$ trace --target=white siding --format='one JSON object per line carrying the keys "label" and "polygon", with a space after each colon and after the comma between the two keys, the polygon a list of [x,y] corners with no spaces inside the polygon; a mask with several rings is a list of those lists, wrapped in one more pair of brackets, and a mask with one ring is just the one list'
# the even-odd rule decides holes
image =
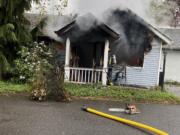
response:
{"label": "white siding", "polygon": [[135,85],[149,87],[157,86],[159,83],[159,73],[160,65],[161,53],[162,49],[161,46],[161,42],[159,41],[155,41],[152,46],[152,50],[149,53],[145,54],[143,67],[127,67],[127,71],[126,78],[127,76],[126,84],[131,85]]}
{"label": "white siding", "polygon": [[173,51],[168,51],[167,54],[166,69],[165,76],[165,80],[168,81],[176,81],[180,82],[180,71],[179,73],[180,69],[180,51],[175,51],[171,50]]}

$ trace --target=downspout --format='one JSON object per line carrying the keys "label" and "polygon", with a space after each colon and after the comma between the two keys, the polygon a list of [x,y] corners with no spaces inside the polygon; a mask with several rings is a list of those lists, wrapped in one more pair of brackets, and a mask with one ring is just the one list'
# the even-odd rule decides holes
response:
{"label": "downspout", "polygon": [[163,63],[163,67],[162,80],[161,89],[163,92],[164,88],[165,76],[166,67],[166,63],[167,51],[165,51],[167,50],[163,51],[164,56]]}

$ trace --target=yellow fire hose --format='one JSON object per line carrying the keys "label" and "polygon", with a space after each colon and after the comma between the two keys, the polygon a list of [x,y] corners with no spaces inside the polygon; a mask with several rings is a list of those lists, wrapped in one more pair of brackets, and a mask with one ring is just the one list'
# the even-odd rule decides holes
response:
{"label": "yellow fire hose", "polygon": [[100,116],[110,119],[121,122],[122,123],[132,126],[139,128],[144,129],[148,131],[152,131],[151,132],[156,134],[159,135],[169,135],[169,134],[165,132],[160,130],[147,125],[142,124],[131,120],[129,120],[115,116],[101,112],[91,108],[83,107],[82,110],[92,113],[93,113]]}

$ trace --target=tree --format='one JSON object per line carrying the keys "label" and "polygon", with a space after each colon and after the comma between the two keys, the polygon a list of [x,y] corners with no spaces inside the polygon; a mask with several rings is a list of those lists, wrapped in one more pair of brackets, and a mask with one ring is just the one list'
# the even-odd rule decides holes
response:
{"label": "tree", "polygon": [[169,1],[175,2],[179,7],[180,5],[180,0],[166,0]]}
{"label": "tree", "polygon": [[[47,95],[54,98],[58,101],[68,101],[70,100],[69,95],[65,89],[64,84],[64,65],[60,64],[56,62],[56,53],[57,53],[55,49],[53,49],[53,53],[54,59],[50,61],[53,67],[54,68],[51,68],[49,73],[47,74],[46,75],[45,79],[40,79],[42,80],[46,80],[46,86],[47,88],[44,87],[45,91],[49,91]],[[48,20],[47,15],[48,13],[46,5],[49,5],[50,0],[43,0],[45,1],[40,1],[39,6],[40,13],[40,17],[38,18],[42,18],[42,19],[38,25],[31,31],[35,34],[32,35],[38,35],[38,33],[41,33],[42,28],[46,26],[46,21]],[[53,15],[54,16],[59,15],[63,15],[63,12],[67,5],[68,0],[58,0],[51,8],[55,9],[56,10],[49,13]],[[39,87],[38,85],[44,83],[38,83],[40,84],[35,83],[34,87]],[[33,92],[33,96],[35,97],[34,93],[36,93],[37,89],[35,88]],[[41,94],[39,94],[39,97],[41,97]],[[41,93],[41,91],[40,91],[37,93]],[[52,19],[51,21],[53,21]],[[41,72],[40,74],[42,74]]]}
{"label": "tree", "polygon": [[[24,79],[19,81],[33,80],[31,82],[32,88],[31,99],[38,100],[40,101],[46,98],[43,97],[49,96],[54,98],[58,101],[68,101],[70,100],[69,95],[66,91],[64,85],[64,65],[57,63],[56,58],[56,49],[52,49],[54,48],[44,44],[35,42],[34,44],[33,42],[31,47],[23,47],[20,52],[20,58],[15,61],[16,65],[16,74],[17,72],[19,76],[20,75],[19,79]],[[54,8],[56,12],[47,12],[49,7],[45,7],[49,5],[50,5],[49,0],[40,0],[38,4],[39,12],[39,23],[31,32],[34,40],[36,40],[38,35],[43,35],[42,31],[45,26],[46,28],[46,26],[48,19],[48,14],[49,14],[55,17],[57,15],[62,15],[64,10],[67,5],[67,0],[59,0],[58,2],[54,3],[52,8]],[[49,49],[48,48],[52,51],[52,55],[53,55],[52,59],[48,59],[48,55],[44,55],[48,52],[46,49]],[[47,65],[51,65],[51,68],[47,68]],[[44,49],[42,48],[46,48],[45,51],[43,51]],[[47,69],[45,70],[42,69]]]}
{"label": "tree", "polygon": [[174,1],[177,5],[176,9],[174,9],[174,20],[172,25],[175,27],[180,26],[180,0],[168,0],[170,1]]}
{"label": "tree", "polygon": [[31,40],[31,34],[30,34],[27,26],[29,25],[29,21],[24,17],[24,13],[25,11],[30,9],[31,7],[31,2],[33,1],[38,2],[38,0],[0,0],[0,76],[2,76],[2,72],[4,72],[8,69],[7,66],[8,65],[12,64],[13,60],[16,58],[18,49],[22,45],[26,45],[28,41],[29,43]]}
{"label": "tree", "polygon": [[180,26],[180,0],[167,0],[161,1],[153,0],[151,3],[151,12],[156,21],[157,24],[164,24],[169,25],[175,27]]}
{"label": "tree", "polygon": [[[43,3],[48,2],[51,0],[0,0],[0,75],[7,70],[9,66],[7,65],[12,65],[15,59],[19,58],[19,59],[23,60],[24,58],[20,54],[18,58],[18,52],[22,50],[22,47],[29,48],[31,48],[30,46],[28,47],[28,45],[32,45],[32,35],[28,27],[30,23],[24,16],[25,11],[30,10],[32,1],[33,2],[35,2],[40,5]],[[54,78],[52,78],[51,82],[55,79],[57,80],[54,86],[56,85],[56,96],[61,97],[61,99],[66,97],[64,90],[63,74],[64,76],[63,70],[57,70],[61,72],[60,73],[56,72],[57,66],[56,68],[56,64],[53,69],[56,69],[52,73]],[[67,0],[59,0],[60,4],[56,4],[54,5],[56,10],[58,10],[58,14],[62,13],[62,11],[67,5]],[[40,70],[39,72],[40,72],[38,76],[35,78],[40,81],[41,81],[44,76],[44,71]],[[39,9],[42,10],[40,17],[45,15],[48,14],[44,9]],[[44,83],[44,80],[43,83],[38,83],[36,86],[41,88]],[[36,26],[41,28],[41,25]],[[61,66],[61,69],[64,69],[63,66]],[[56,2],[57,1],[50,1],[52,2]]]}

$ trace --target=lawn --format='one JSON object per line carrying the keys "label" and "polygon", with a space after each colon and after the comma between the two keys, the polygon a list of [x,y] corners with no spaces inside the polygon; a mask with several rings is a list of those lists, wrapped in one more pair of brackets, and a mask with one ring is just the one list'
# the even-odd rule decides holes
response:
{"label": "lawn", "polygon": [[119,86],[113,86],[105,87],[99,86],[83,85],[69,84],[65,84],[65,86],[68,91],[72,96],[79,97],[84,97],[88,98],[95,99],[119,100],[125,102],[137,102],[156,103],[169,103],[180,104],[180,98],[170,93],[163,91],[165,92],[163,92],[158,89],[138,89],[125,87]]}
{"label": "lawn", "polygon": [[29,85],[25,84],[19,84],[8,82],[4,82],[0,81],[0,93],[9,93],[24,92],[29,91],[30,87]]}
{"label": "lawn", "polygon": [[[180,104],[180,97],[176,97],[176,96],[172,94],[167,92],[163,92],[158,89],[137,89],[128,87],[116,86],[109,86],[105,87],[98,85],[81,85],[65,83],[65,87],[70,94],[74,97],[79,98],[98,99],[105,100],[118,100],[124,102],[137,102],[156,103],[167,103]],[[0,81],[0,93],[12,93],[23,92],[27,92],[30,90],[30,86],[26,84],[18,84],[10,82],[4,82]]]}

